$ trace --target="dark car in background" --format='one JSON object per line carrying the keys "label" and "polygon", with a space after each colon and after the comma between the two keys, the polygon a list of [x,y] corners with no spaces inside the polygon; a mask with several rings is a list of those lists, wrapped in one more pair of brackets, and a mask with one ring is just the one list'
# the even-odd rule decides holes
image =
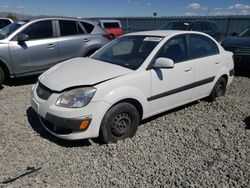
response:
{"label": "dark car in background", "polygon": [[162,28],[164,30],[180,30],[197,31],[203,32],[207,34],[208,34],[213,37],[218,41],[222,40],[221,39],[221,34],[219,29],[217,25],[214,21],[206,20],[192,20],[194,21],[188,20],[184,20],[180,21],[175,21],[171,22]]}
{"label": "dark car in background", "polygon": [[7,77],[17,77],[37,74],[41,73],[52,66],[63,61],[76,57],[82,57],[90,55],[110,41],[109,34],[99,27],[95,21],[83,20],[73,18],[57,17],[47,17],[45,18],[37,18],[14,22],[0,30],[0,86]]}
{"label": "dark car in background", "polygon": [[0,29],[1,29],[14,22],[13,21],[13,20],[8,18],[0,18]]}
{"label": "dark car in background", "polygon": [[246,28],[243,31],[238,34],[234,33],[235,36],[232,36],[222,41],[222,46],[223,46],[225,50],[230,51],[234,53],[235,67],[238,68],[250,68],[250,26]]}

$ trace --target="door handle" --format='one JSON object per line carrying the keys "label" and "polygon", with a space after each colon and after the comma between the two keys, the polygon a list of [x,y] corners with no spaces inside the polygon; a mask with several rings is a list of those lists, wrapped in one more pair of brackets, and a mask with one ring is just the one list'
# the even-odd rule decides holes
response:
{"label": "door handle", "polygon": [[82,41],[86,42],[90,42],[90,39],[85,39]]}
{"label": "door handle", "polygon": [[56,47],[56,45],[54,44],[49,44],[47,47],[50,49],[52,49]]}
{"label": "door handle", "polygon": [[218,62],[214,63],[216,64],[220,64],[219,60]]}
{"label": "door handle", "polygon": [[187,69],[186,67],[185,72],[189,72],[193,69],[190,67],[188,68]]}

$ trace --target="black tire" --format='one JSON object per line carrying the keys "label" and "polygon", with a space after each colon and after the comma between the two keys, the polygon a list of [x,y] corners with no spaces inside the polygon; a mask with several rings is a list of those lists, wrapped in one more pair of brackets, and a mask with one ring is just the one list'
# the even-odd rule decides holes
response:
{"label": "black tire", "polygon": [[225,78],[221,77],[216,83],[211,93],[208,98],[208,101],[212,102],[216,100],[217,97],[223,96],[225,95],[227,82]]}
{"label": "black tire", "polygon": [[140,119],[139,113],[138,111],[132,104],[123,102],[116,105],[109,109],[105,115],[102,121],[100,131],[100,137],[104,143],[115,143],[119,140],[122,140],[129,137],[133,137],[137,131]]}
{"label": "black tire", "polygon": [[3,70],[0,66],[0,86],[4,83],[5,79],[5,75]]}

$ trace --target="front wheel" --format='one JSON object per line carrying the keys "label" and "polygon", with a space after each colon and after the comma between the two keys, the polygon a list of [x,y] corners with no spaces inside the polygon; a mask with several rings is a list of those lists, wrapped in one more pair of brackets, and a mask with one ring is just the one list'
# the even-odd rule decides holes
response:
{"label": "front wheel", "polygon": [[225,78],[221,77],[216,83],[211,93],[208,98],[208,100],[212,102],[213,101],[215,101],[217,97],[224,96],[226,91],[226,87],[227,83]]}
{"label": "front wheel", "polygon": [[111,108],[105,115],[102,121],[101,126],[100,135],[102,140],[106,143],[114,143],[118,141],[129,137],[133,137],[135,134],[138,128],[139,122],[139,115],[138,111],[132,104],[123,102],[116,105]]}

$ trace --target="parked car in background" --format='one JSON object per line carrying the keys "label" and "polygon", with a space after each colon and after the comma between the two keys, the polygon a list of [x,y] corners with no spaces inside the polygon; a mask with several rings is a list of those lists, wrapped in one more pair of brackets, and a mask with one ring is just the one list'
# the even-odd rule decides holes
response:
{"label": "parked car in background", "polygon": [[238,34],[234,33],[235,36],[230,37],[222,41],[222,46],[223,46],[225,50],[230,51],[234,53],[235,65],[238,68],[250,68],[250,26],[246,28],[243,31]]}
{"label": "parked car in background", "polygon": [[109,34],[107,33],[93,21],[68,18],[61,18],[43,18],[19,21],[13,23],[0,30],[0,85],[3,83],[6,77],[17,77],[41,73],[45,70],[58,63],[74,57],[81,57],[88,56],[110,41]]}
{"label": "parked car in background", "polygon": [[187,20],[183,20],[181,21],[177,21],[171,22],[162,28],[162,29],[167,30],[179,30],[196,31],[203,32],[213,37],[218,41],[222,40],[221,39],[221,34],[217,25],[214,21],[206,20],[192,20],[194,21]]}
{"label": "parked car in background", "polygon": [[60,138],[71,140],[90,138],[101,136],[105,143],[113,142],[133,136],[136,132],[138,125],[141,120],[160,113],[205,97],[214,100],[218,97],[224,95],[227,87],[232,82],[234,73],[233,54],[224,50],[218,42],[208,35],[199,32],[183,31],[164,31],[148,31],[128,34],[112,41],[88,58],[75,58],[61,64],[54,66],[39,77],[37,84],[33,86],[31,100],[32,108],[39,114],[41,123],[48,132]]}
{"label": "parked car in background", "polygon": [[13,20],[8,18],[0,18],[0,29],[1,29],[14,22],[13,21]]}
{"label": "parked car in background", "polygon": [[118,20],[98,20],[100,21],[99,24],[104,30],[105,28],[106,33],[107,31],[113,39],[119,37],[123,34],[123,29],[120,21]]}

